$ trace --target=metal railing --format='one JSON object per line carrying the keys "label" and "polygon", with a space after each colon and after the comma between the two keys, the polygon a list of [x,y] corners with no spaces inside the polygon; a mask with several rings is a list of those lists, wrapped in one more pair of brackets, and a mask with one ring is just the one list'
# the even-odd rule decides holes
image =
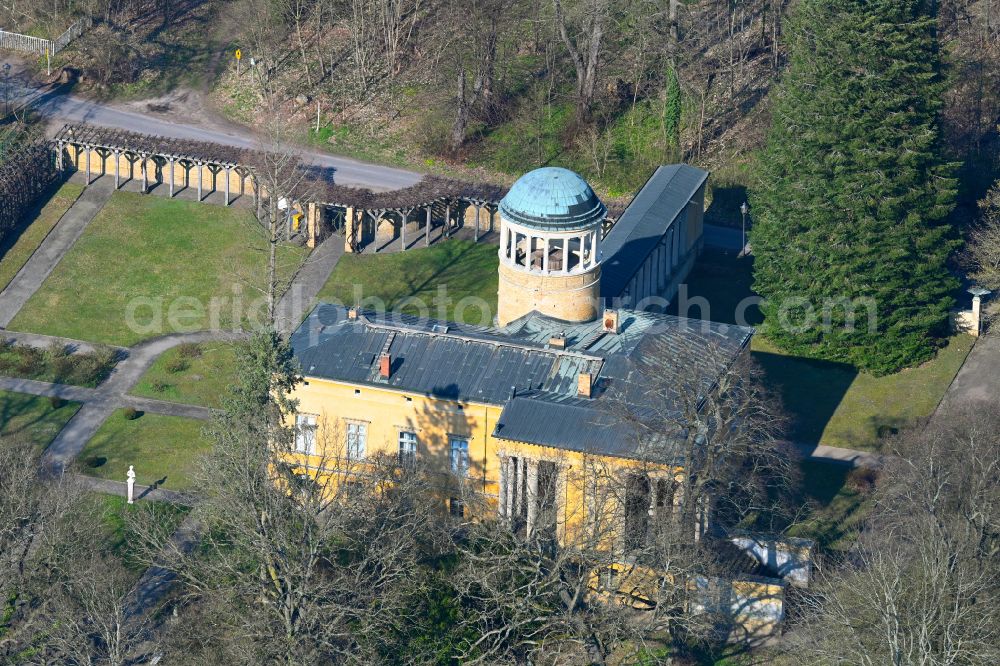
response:
{"label": "metal railing", "polygon": [[63,33],[54,40],[0,30],[0,49],[13,50],[41,55],[55,55],[65,48],[74,39],[82,35],[85,30],[91,26],[92,22],[88,17],[76,21]]}

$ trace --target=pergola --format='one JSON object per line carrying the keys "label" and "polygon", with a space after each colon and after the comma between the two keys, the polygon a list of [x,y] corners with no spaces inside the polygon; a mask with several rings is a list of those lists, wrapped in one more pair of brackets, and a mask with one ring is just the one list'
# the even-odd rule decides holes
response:
{"label": "pergola", "polygon": [[[99,176],[113,172],[116,190],[121,187],[123,174],[127,181],[140,176],[144,193],[152,184],[166,184],[172,198],[179,187],[192,187],[192,170],[196,170],[197,199],[204,202],[206,187],[209,194],[218,192],[218,175],[223,174],[224,204],[230,205],[234,188],[241,197],[251,190],[260,203],[261,190],[255,172],[258,165],[265,164],[266,155],[259,151],[209,142],[172,138],[88,125],[65,125],[52,140],[58,149],[56,159],[58,169],[65,170],[67,156],[76,168],[85,170],[87,185],[92,182],[95,163],[99,168]],[[448,237],[467,211],[475,211],[474,239],[478,242],[482,233],[482,211],[488,212],[487,233],[495,231],[495,218],[499,203],[507,190],[502,187],[436,176],[426,176],[410,187],[386,192],[379,192],[336,184],[305,163],[294,167],[305,171],[296,191],[289,195],[305,211],[309,208],[310,244],[314,243],[318,219],[312,213],[320,208],[345,216],[346,249],[353,252],[359,248],[359,232],[367,219],[376,226],[386,219],[398,230],[403,250],[407,249],[407,226],[411,221],[423,226],[426,246],[430,244],[435,217],[444,221],[442,236]],[[107,168],[112,156],[114,168]]]}
{"label": "pergola", "polygon": [[86,162],[86,183],[91,184],[93,165],[92,155],[98,155],[101,175],[106,175],[108,158],[114,156],[115,189],[121,186],[122,158],[128,163],[127,176],[132,180],[137,163],[140,167],[143,191],[147,191],[150,183],[149,163],[153,162],[152,179],[156,184],[164,184],[164,167],[168,167],[166,181],[169,187],[169,195],[173,198],[177,184],[176,166],[182,169],[182,185],[189,188],[191,171],[197,167],[197,201],[204,201],[205,171],[210,175],[210,193],[218,191],[218,175],[224,173],[224,191],[225,205],[230,206],[232,174],[238,177],[238,194],[245,195],[248,178],[253,188],[253,164],[260,160],[259,152],[215,143],[171,138],[88,125],[65,125],[52,140],[58,145],[57,167],[62,170],[67,149],[72,148],[76,163]]}

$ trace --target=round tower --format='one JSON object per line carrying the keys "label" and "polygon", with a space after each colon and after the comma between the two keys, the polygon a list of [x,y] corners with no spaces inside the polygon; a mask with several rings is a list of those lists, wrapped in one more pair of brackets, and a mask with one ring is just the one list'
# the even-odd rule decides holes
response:
{"label": "round tower", "polygon": [[566,168],[544,167],[527,173],[518,180],[499,204],[500,219],[499,280],[497,324],[503,326],[533,310],[569,322],[589,321],[600,315],[601,229],[607,209],[583,178]]}

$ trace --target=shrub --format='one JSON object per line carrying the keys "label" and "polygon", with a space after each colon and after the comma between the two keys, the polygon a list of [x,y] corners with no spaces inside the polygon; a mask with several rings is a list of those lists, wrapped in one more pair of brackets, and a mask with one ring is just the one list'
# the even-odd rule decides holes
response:
{"label": "shrub", "polygon": [[200,357],[203,352],[201,345],[197,343],[187,342],[178,346],[178,355],[182,358],[192,359]]}
{"label": "shrub", "polygon": [[177,373],[182,372],[190,366],[186,358],[176,357],[167,360],[164,367],[169,373]]}
{"label": "shrub", "polygon": [[58,396],[49,396],[48,399],[51,407],[56,410],[60,409],[67,404],[66,400]]}
{"label": "shrub", "polygon": [[123,415],[126,420],[134,420],[140,417],[142,413],[133,407],[126,407],[123,411]]}
{"label": "shrub", "polygon": [[163,393],[172,386],[168,383],[160,379],[156,379],[151,381],[151,387],[154,391],[158,393]]}

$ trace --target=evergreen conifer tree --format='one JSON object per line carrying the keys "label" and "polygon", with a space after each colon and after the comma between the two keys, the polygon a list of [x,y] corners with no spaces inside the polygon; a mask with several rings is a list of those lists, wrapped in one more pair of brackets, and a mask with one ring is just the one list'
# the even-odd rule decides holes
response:
{"label": "evergreen conifer tree", "polygon": [[764,297],[764,333],[780,347],[796,353],[847,362],[881,375],[930,358],[934,353],[938,337],[945,333],[956,281],[947,271],[947,260],[958,243],[946,219],[956,197],[952,166],[941,158],[938,118],[942,89],[933,0],[802,0],[793,19],[789,68],[776,95],[768,144],[760,159],[759,182],[750,195],[756,222],[751,235],[756,291]]}

